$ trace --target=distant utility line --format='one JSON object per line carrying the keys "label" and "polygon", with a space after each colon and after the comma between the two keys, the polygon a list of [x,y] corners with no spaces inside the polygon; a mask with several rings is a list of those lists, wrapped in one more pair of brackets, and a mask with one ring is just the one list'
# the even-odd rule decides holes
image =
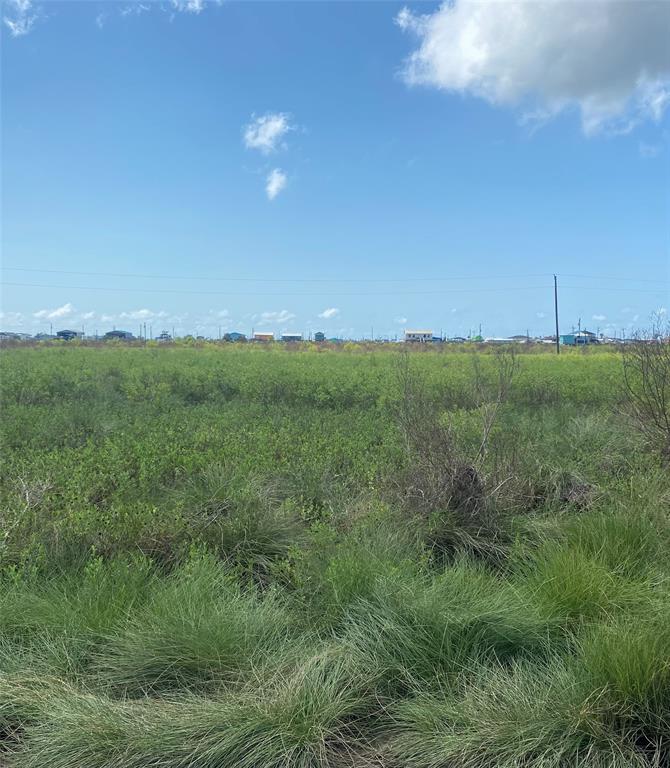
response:
{"label": "distant utility line", "polygon": [[[55,289],[96,291],[126,293],[130,292],[187,295],[232,296],[295,297],[326,296],[349,297],[440,295],[454,293],[486,293],[490,292],[509,293],[516,291],[542,291],[551,289],[552,285],[519,286],[464,288],[445,288],[438,290],[416,291],[364,291],[343,293],[339,292],[282,292],[266,293],[255,291],[242,292],[234,291],[211,291],[176,289],[72,285],[60,285],[49,283],[1,282],[0,286],[26,287]],[[628,293],[666,294],[667,288],[656,289],[622,288],[576,285],[561,285],[562,289],[574,290],[613,291]]]}
{"label": "distant utility line", "polygon": [[[288,278],[209,276],[195,275],[176,275],[89,271],[65,270],[31,267],[12,267],[2,266],[1,270],[17,272],[87,276],[96,277],[111,277],[145,279],[186,280],[193,280],[226,282],[275,283],[395,283],[424,282],[431,283],[458,280],[488,280],[542,278],[552,277],[554,273],[540,273],[469,275],[418,277],[409,276],[401,278],[376,277],[372,278],[312,278],[302,277]],[[615,275],[586,275],[567,273],[559,273],[560,277],[595,280],[624,280],[628,282],[656,283],[660,282],[654,279]]]}
{"label": "distant utility line", "polygon": [[231,277],[187,275],[169,275],[81,271],[18,267],[3,267],[2,270],[8,271],[89,276],[181,280],[196,280],[215,281],[289,283],[298,282],[313,283],[363,283],[386,282],[400,283],[413,282],[429,282],[453,280],[538,278],[550,276],[550,273],[543,273],[516,275],[490,275],[435,277],[379,278],[313,278],[299,277],[295,278]]}
{"label": "distant utility line", "polygon": [[210,291],[175,289],[97,286],[60,285],[41,283],[7,282],[0,282],[0,286],[9,286],[43,288],[55,288],[67,290],[106,291],[125,293],[129,292],[150,293],[196,295],[233,296],[257,296],[272,297],[301,296],[305,297],[316,296],[396,296],[419,295],[435,295],[449,293],[509,292],[515,290],[545,290],[548,286],[523,286],[484,288],[446,288],[441,290],[429,291],[368,291],[351,293],[329,292],[311,292],[292,293],[283,292],[266,293],[255,291],[242,292],[232,291]]}

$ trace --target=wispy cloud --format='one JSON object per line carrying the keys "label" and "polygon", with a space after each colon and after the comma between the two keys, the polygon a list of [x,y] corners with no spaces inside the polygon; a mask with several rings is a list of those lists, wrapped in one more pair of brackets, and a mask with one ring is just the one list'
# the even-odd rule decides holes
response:
{"label": "wispy cloud", "polygon": [[171,0],[171,6],[175,11],[198,14],[204,9],[205,5],[204,0]]}
{"label": "wispy cloud", "polygon": [[408,321],[408,319],[407,318],[403,316],[399,316],[399,317],[394,318],[394,323],[401,325],[405,325]]}
{"label": "wispy cloud", "polygon": [[168,313],[162,310],[158,311],[154,311],[147,308],[143,308],[135,310],[122,312],[118,317],[122,320],[146,321],[158,319],[164,319],[168,317]]}
{"label": "wispy cloud", "polygon": [[593,314],[591,318],[595,321],[602,322],[606,320],[607,319],[606,315],[600,314]]}
{"label": "wispy cloud", "polygon": [[121,8],[119,12],[122,17],[135,16],[141,15],[143,13],[148,12],[151,10],[149,5],[140,2],[136,2],[127,5]]}
{"label": "wispy cloud", "polygon": [[269,200],[274,200],[277,196],[287,185],[287,176],[280,168],[274,168],[268,175],[266,179],[266,186],[265,188],[267,196]]}
{"label": "wispy cloud", "polygon": [[263,312],[258,316],[254,316],[254,318],[260,325],[279,324],[286,323],[296,318],[295,314],[284,309],[277,311],[267,311]]}
{"label": "wispy cloud", "polygon": [[651,159],[655,158],[659,156],[662,150],[662,145],[651,144],[641,141],[638,146],[639,154],[641,158],[646,159]]}
{"label": "wispy cloud", "polygon": [[69,302],[55,309],[41,309],[32,314],[36,319],[49,320],[62,319],[70,316],[75,313],[75,307]]}
{"label": "wispy cloud", "polygon": [[5,0],[4,5],[6,14],[3,17],[3,21],[9,30],[12,37],[19,37],[27,34],[30,32],[38,18],[38,10],[33,4],[32,0]]}
{"label": "wispy cloud", "polygon": [[286,113],[268,113],[255,118],[245,127],[243,135],[245,146],[249,149],[258,150],[264,154],[274,153],[281,145],[282,139],[289,131],[293,130],[290,120],[290,115]]}
{"label": "wispy cloud", "polygon": [[322,311],[318,316],[319,318],[326,319],[331,319],[337,317],[340,313],[339,308],[331,307],[332,308],[327,308]]}
{"label": "wispy cloud", "polygon": [[24,317],[23,313],[19,312],[9,311],[11,312],[0,311],[0,322],[2,322],[3,326],[10,327],[22,326],[24,321]]}

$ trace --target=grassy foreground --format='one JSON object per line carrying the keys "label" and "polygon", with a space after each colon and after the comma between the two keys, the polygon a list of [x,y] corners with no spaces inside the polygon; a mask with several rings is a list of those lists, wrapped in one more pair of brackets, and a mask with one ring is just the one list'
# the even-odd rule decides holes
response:
{"label": "grassy foreground", "polygon": [[0,526],[0,765],[16,768],[339,768],[659,768],[670,764],[670,477],[629,423],[622,386],[621,361],[611,352],[503,355],[466,352],[304,348],[297,350],[207,345],[202,348],[51,347],[0,352],[3,415]]}

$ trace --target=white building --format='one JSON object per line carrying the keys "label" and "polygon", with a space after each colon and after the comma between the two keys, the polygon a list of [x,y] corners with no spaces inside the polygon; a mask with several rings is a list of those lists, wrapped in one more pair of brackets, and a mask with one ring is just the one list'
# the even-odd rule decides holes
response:
{"label": "white building", "polygon": [[432,330],[405,330],[404,336],[405,342],[411,342],[428,343],[433,341],[433,334]]}

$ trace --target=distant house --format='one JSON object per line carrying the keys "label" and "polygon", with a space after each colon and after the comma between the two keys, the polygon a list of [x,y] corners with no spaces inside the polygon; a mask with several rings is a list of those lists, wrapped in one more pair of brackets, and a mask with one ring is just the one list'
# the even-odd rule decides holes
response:
{"label": "distant house", "polygon": [[253,335],[253,341],[260,342],[270,342],[274,341],[274,333],[263,333],[255,332]]}
{"label": "distant house", "polygon": [[230,332],[224,334],[224,341],[231,342],[244,342],[247,338],[245,334],[238,332]]}
{"label": "distant house", "polygon": [[315,332],[314,337],[314,341],[317,342],[324,342],[325,340],[325,335],[323,332],[319,331],[320,332]]}
{"label": "distant house", "polygon": [[136,337],[129,331],[117,330],[113,330],[108,332],[103,335],[103,340],[132,340]]}
{"label": "distant house", "polygon": [[433,334],[432,330],[405,330],[404,336],[405,342],[418,343],[423,343],[432,342],[433,338]]}
{"label": "distant house", "polygon": [[168,332],[164,330],[156,337],[156,340],[163,343],[172,341],[172,337]]}
{"label": "distant house", "polygon": [[303,339],[302,334],[290,333],[284,333],[281,337],[281,341],[286,343],[290,343],[301,342]]}
{"label": "distant house", "polygon": [[81,336],[79,332],[72,330],[65,329],[63,330],[57,331],[56,336],[57,339],[61,339],[67,341],[75,339]]}
{"label": "distant house", "polygon": [[[484,339],[484,343],[493,344],[513,344],[519,341],[514,337],[488,337]],[[526,341],[526,337],[524,336],[520,338],[524,342]]]}
{"label": "distant house", "polygon": [[464,337],[457,336],[453,337],[452,337],[447,340],[450,343],[464,343],[468,340]]}
{"label": "distant house", "polygon": [[527,343],[531,341],[531,339],[528,334],[517,334],[509,337],[512,341],[519,343]]}
{"label": "distant house", "polygon": [[54,335],[46,333],[37,333],[33,338],[38,341],[45,341],[54,339],[55,337]]}
{"label": "distant house", "polygon": [[596,334],[586,330],[581,330],[581,331],[560,335],[560,342],[562,345],[575,346],[580,346],[594,344],[598,344],[599,340]]}

